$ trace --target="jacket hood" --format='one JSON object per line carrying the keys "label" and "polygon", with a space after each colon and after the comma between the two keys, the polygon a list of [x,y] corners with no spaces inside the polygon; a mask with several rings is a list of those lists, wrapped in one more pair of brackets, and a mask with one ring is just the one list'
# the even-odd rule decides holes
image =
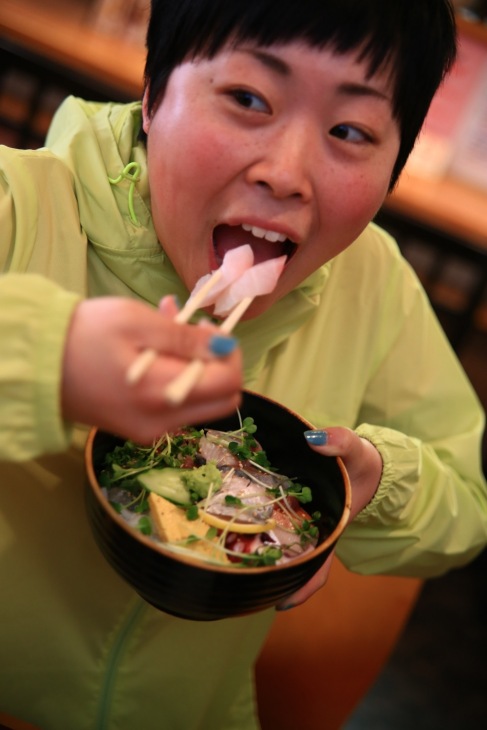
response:
{"label": "jacket hood", "polygon": [[[177,275],[163,248],[163,242],[159,242],[152,223],[145,145],[139,140],[142,118],[140,101],[127,104],[89,102],[70,96],[60,107],[53,120],[46,142],[47,147],[69,167],[73,177],[80,214],[81,226],[89,241],[88,249],[90,276],[89,295],[94,296],[110,293],[136,296],[156,306],[164,294],[173,293],[183,302],[190,294]],[[317,305],[328,269],[325,265],[265,313],[254,319],[239,324],[234,332],[242,343],[248,384],[256,377],[268,350],[283,341],[308,318]]]}
{"label": "jacket hood", "polygon": [[89,295],[94,296],[110,292],[122,295],[132,295],[156,305],[166,291],[174,292],[184,302],[188,294],[158,242],[151,218],[145,147],[138,139],[141,122],[141,103],[124,104],[88,102],[70,96],[60,107],[53,120],[46,142],[48,148],[68,165],[73,176],[80,216],[81,226],[89,241],[90,275]]}

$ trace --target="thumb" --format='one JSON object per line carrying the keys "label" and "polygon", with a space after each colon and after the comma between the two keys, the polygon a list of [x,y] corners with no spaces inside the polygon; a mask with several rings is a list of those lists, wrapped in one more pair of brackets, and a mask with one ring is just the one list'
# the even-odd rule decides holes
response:
{"label": "thumb", "polygon": [[383,467],[382,458],[379,452],[371,442],[361,437],[351,429],[343,427],[330,427],[325,430],[306,431],[304,435],[307,442],[313,450],[326,456],[335,456],[341,458],[349,476],[353,491],[352,510],[352,518],[374,497],[379,485]]}
{"label": "thumb", "polygon": [[308,430],[304,434],[305,438],[309,446],[314,450],[327,456],[338,456],[346,458],[355,456],[354,452],[361,448],[360,439],[353,430],[345,427],[329,427],[325,429]]}

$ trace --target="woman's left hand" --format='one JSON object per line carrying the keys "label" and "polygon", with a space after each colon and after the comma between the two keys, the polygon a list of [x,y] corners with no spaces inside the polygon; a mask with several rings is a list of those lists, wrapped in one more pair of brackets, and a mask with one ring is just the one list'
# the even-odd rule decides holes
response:
{"label": "woman's left hand", "polygon": [[[349,522],[371,501],[375,494],[380,482],[382,471],[382,460],[380,454],[372,443],[360,437],[351,429],[340,427],[332,427],[325,430],[307,431],[305,436],[311,448],[318,453],[328,456],[340,456],[349,475],[352,491],[352,502]],[[326,583],[334,553],[333,551],[322,567],[305,586],[276,606],[277,610],[285,610],[303,603],[320,588]]]}

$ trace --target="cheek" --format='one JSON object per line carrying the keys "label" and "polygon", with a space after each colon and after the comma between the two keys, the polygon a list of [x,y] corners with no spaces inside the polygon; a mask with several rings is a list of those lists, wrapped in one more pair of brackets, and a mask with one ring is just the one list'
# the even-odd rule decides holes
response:
{"label": "cheek", "polygon": [[235,155],[231,144],[223,141],[222,136],[214,133],[202,133],[201,128],[191,128],[186,131],[179,130],[177,134],[167,136],[161,147],[154,143],[157,159],[152,176],[159,189],[163,187],[166,193],[173,204],[186,195],[192,195],[196,189],[201,202],[230,173],[235,164]]}
{"label": "cheek", "polygon": [[234,137],[230,138],[218,129],[200,130],[193,135],[185,149],[185,153],[191,157],[193,170],[198,176],[200,186],[204,183],[204,187],[209,191],[232,178],[242,166],[241,160],[243,155],[242,147],[238,143]]}
{"label": "cheek", "polygon": [[346,194],[338,196],[335,202],[334,213],[342,222],[342,224],[355,238],[374,217],[382,204],[387,193],[389,180],[385,180],[383,174],[362,179],[355,179],[348,184]]}

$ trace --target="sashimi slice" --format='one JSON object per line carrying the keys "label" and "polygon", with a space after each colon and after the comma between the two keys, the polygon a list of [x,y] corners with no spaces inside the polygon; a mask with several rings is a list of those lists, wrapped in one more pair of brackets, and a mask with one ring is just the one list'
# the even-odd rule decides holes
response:
{"label": "sashimi slice", "polygon": [[[214,304],[225,289],[231,285],[248,270],[253,266],[254,257],[251,245],[245,244],[234,249],[227,251],[219,270],[223,274],[219,280],[210,290],[198,306],[203,308]],[[212,276],[214,272],[200,278],[197,282],[188,301],[192,300],[205,284]]]}
{"label": "sashimi slice", "polygon": [[254,297],[267,294],[273,291],[282,272],[288,257],[284,255],[277,258],[267,260],[255,265],[248,269],[219,295],[215,304],[214,314],[221,316],[225,316],[243,299],[249,297]]}

